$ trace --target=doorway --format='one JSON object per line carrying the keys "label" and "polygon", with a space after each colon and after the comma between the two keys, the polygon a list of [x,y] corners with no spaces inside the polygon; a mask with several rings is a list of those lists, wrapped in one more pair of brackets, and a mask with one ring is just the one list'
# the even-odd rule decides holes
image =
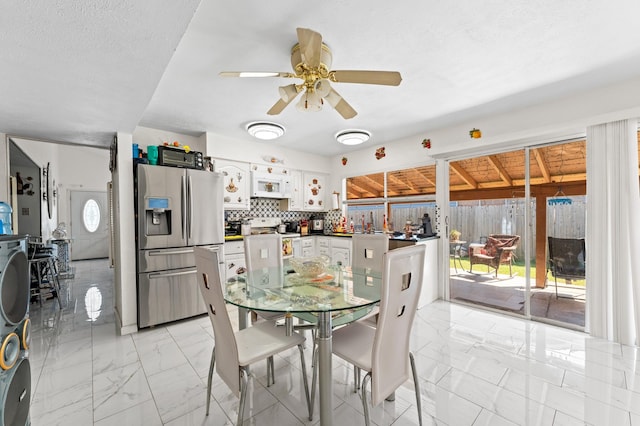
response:
{"label": "doorway", "polygon": [[[585,279],[561,279],[550,271],[547,242],[548,236],[578,240],[584,239],[586,182],[586,140],[573,140],[461,160],[451,161],[449,165],[450,229],[462,233],[449,236],[451,249],[449,291],[451,301],[486,307],[572,328],[583,329],[585,322]],[[509,256],[503,255],[504,261],[492,262],[501,258],[494,245],[503,246],[509,239],[491,242],[491,234],[497,234],[501,237],[518,237],[518,242]]]}
{"label": "doorway", "polygon": [[74,190],[70,192],[70,229],[72,242],[71,249],[71,260],[79,260],[105,258],[109,255],[108,222],[108,216],[107,195],[106,191],[84,191]]}

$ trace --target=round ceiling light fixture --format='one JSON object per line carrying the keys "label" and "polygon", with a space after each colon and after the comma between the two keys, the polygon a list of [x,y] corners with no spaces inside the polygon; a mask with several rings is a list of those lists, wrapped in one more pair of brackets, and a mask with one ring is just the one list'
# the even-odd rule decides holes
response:
{"label": "round ceiling light fixture", "polygon": [[264,140],[272,140],[282,136],[285,132],[285,128],[281,125],[276,123],[270,122],[253,122],[248,124],[246,128],[248,133],[252,136],[259,139]]}
{"label": "round ceiling light fixture", "polygon": [[336,134],[335,137],[338,142],[345,145],[357,145],[365,142],[369,140],[371,136],[370,132],[364,130],[351,129],[347,130],[344,130]]}

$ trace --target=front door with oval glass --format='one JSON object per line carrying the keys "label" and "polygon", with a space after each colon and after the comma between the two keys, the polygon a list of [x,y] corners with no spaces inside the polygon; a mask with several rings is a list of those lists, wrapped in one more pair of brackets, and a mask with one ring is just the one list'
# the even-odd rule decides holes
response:
{"label": "front door with oval glass", "polygon": [[108,257],[109,250],[108,237],[108,218],[107,197],[106,192],[98,191],[71,191],[70,195],[71,197],[71,224],[70,228],[71,234],[71,260],[77,260],[103,258]]}

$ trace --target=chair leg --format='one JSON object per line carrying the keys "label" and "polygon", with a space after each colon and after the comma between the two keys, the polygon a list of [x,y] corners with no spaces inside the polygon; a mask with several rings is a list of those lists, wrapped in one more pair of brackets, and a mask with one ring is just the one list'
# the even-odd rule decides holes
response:
{"label": "chair leg", "polygon": [[[312,381],[311,396],[310,419],[311,420],[313,414],[313,410],[315,402],[315,397],[317,382],[318,370],[317,372],[318,367],[317,362],[312,362]],[[317,353],[318,349],[314,347],[313,359],[317,359]]]}
{"label": "chair leg", "polygon": [[272,376],[271,372],[272,366],[271,360],[272,362],[272,357],[270,357],[266,359],[266,363],[267,379],[267,386],[268,388],[271,384],[271,380]]}
{"label": "chair leg", "polygon": [[361,396],[363,407],[364,417],[365,421],[365,425],[368,426],[370,425],[370,422],[368,406],[366,396],[366,390],[368,383],[371,379],[371,374],[369,371],[363,380],[361,387]]}
{"label": "chair leg", "polygon": [[309,416],[309,420],[312,421],[312,405],[309,392],[308,380],[307,376],[306,367],[306,362],[304,356],[304,349],[303,345],[298,345],[299,350],[301,359],[301,363],[303,379],[303,382],[305,390],[305,395],[308,407]]}
{"label": "chair leg", "polygon": [[360,389],[361,381],[360,383],[361,377],[361,369],[354,365],[354,393],[357,393],[358,389]]}
{"label": "chair leg", "polygon": [[418,413],[419,421],[419,425],[422,426],[422,418],[421,401],[421,397],[419,383],[419,379],[417,373],[414,356],[411,352],[409,352],[410,362],[412,370],[414,385],[415,392],[416,396],[416,404]]}
{"label": "chair leg", "polygon": [[244,368],[240,368],[240,400],[238,410],[237,426],[242,426],[243,415],[246,399],[247,390],[248,386],[248,379],[247,374]]}
{"label": "chair leg", "polygon": [[207,393],[206,410],[206,414],[208,417],[209,413],[210,404],[212,385],[212,377],[215,365],[215,345],[212,352],[210,366],[208,376]]}

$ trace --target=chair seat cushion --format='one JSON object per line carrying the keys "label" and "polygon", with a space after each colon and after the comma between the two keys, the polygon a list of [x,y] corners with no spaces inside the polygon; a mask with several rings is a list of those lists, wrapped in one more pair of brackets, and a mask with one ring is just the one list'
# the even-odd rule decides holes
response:
{"label": "chair seat cushion", "polygon": [[333,353],[339,357],[365,371],[370,372],[372,367],[372,350],[376,329],[361,322],[356,322],[334,331],[332,345]]}
{"label": "chair seat cushion", "polygon": [[286,336],[285,331],[285,327],[279,327],[272,321],[257,322],[253,326],[240,330],[235,333],[238,350],[238,358],[240,366],[246,366],[276,354],[288,348],[292,348],[301,344],[305,341],[305,338],[299,334],[294,332],[291,336]]}

